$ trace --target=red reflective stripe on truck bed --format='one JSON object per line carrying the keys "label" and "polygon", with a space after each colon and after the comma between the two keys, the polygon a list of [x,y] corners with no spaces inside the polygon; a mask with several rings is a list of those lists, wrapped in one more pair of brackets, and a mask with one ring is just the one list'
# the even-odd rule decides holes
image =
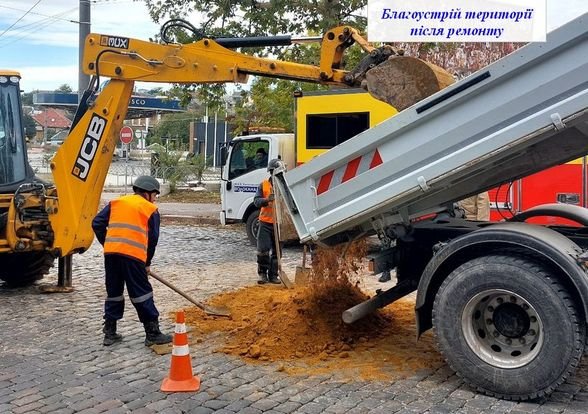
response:
{"label": "red reflective stripe on truck bed", "polygon": [[319,182],[319,184],[317,188],[317,195],[319,195],[327,191],[329,188],[334,172],[335,171],[330,171],[330,172],[322,176]]}
{"label": "red reflective stripe on truck bed", "polygon": [[320,195],[337,186],[365,172],[382,164],[383,161],[377,149],[369,153],[354,159],[343,166],[329,172],[321,177],[317,189],[317,195]]}
{"label": "red reflective stripe on truck bed", "polygon": [[380,155],[378,150],[376,149],[373,157],[370,164],[369,169],[371,169],[383,163],[383,162]]}
{"label": "red reflective stripe on truck bed", "polygon": [[349,162],[346,167],[345,172],[342,178],[342,182],[345,182],[352,178],[356,176],[361,160],[362,156],[357,158]]}

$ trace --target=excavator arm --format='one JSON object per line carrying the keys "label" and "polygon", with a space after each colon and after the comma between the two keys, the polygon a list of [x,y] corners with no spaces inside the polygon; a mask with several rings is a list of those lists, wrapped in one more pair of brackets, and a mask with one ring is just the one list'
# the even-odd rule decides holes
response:
{"label": "excavator arm", "polygon": [[[240,53],[230,48],[245,45],[251,47],[259,47],[276,44],[273,37],[204,39],[188,44],[160,44],[122,37],[97,34],[89,34],[86,40],[83,66],[85,73],[116,79],[150,82],[193,83],[211,83],[226,82],[245,83],[249,74],[279,78],[348,86],[352,86],[358,81],[341,68],[344,51],[356,41],[367,53],[376,50],[364,40],[355,29],[341,26],[330,30],[323,36],[321,44],[320,65],[316,66],[263,58]],[[280,36],[281,45],[291,44],[297,40],[287,36]],[[385,53],[375,52],[374,55],[382,55],[379,61],[373,64],[379,64],[392,53],[390,48]]]}
{"label": "excavator arm", "polygon": [[[86,39],[83,62],[84,72],[93,75],[91,86],[82,98],[69,136],[57,152],[50,165],[53,174],[58,202],[53,199],[47,209],[54,234],[53,249],[61,256],[83,251],[91,245],[93,238],[91,223],[99,205],[101,193],[119,134],[125,118],[135,81],[176,83],[180,84],[234,82],[245,83],[249,74],[343,86],[357,86],[365,83],[366,73],[383,63],[387,64],[396,53],[391,47],[374,48],[353,28],[342,26],[330,30],[322,37],[320,66],[316,66],[257,57],[240,53],[231,49],[246,46],[276,45],[272,38],[210,39],[205,38],[190,44],[161,44],[122,37],[90,33]],[[394,60],[402,63],[400,72],[396,64],[379,75],[380,82],[386,82],[387,72],[403,78],[387,85],[396,92],[384,94],[389,103],[400,102],[396,109],[406,106],[398,99],[407,89],[412,96],[407,97],[411,104],[421,99],[406,85],[414,81],[407,80],[415,66],[407,65],[404,56],[398,56]],[[368,53],[355,71],[341,70],[344,51],[356,42]],[[110,79],[101,91],[97,90],[102,76]],[[296,39],[281,37],[281,44],[293,43]],[[447,85],[435,78],[439,89]],[[412,59],[421,66],[427,64],[414,58],[405,58]],[[379,88],[377,82],[367,83]]]}

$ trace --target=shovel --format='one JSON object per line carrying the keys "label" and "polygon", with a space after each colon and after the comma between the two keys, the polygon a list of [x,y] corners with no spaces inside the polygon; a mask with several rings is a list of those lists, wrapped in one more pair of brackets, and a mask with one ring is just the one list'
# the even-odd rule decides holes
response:
{"label": "shovel", "polygon": [[[293,283],[290,280],[286,273],[282,268],[281,263],[280,234],[279,229],[280,215],[278,210],[279,208],[279,203],[277,197],[279,195],[274,193],[274,199],[272,211],[273,211],[273,226],[275,243],[275,247],[277,259],[278,269],[280,279],[286,288],[290,289],[294,287]],[[277,187],[272,185],[275,193],[276,193]]]}
{"label": "shovel", "polygon": [[205,305],[200,302],[196,300],[191,296],[181,290],[168,281],[164,279],[160,276],[156,274],[152,271],[148,272],[152,277],[168,287],[169,288],[182,296],[189,301],[194,304],[208,315],[221,316],[231,317],[230,311],[227,308],[221,307],[216,308]]}
{"label": "shovel", "polygon": [[306,267],[307,249],[307,245],[304,245],[303,249],[302,266],[296,266],[295,279],[295,283],[298,285],[303,285],[308,284],[309,278],[310,273],[311,269]]}

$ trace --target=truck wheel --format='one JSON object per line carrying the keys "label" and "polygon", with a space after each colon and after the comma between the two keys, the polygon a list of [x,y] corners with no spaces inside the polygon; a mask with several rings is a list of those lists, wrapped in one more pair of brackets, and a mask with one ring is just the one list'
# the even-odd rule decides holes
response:
{"label": "truck wheel", "polygon": [[259,210],[254,210],[248,215],[246,222],[246,229],[247,235],[249,240],[252,245],[257,245],[257,237],[259,225]]}
{"label": "truck wheel", "polygon": [[433,325],[440,350],[453,370],[471,386],[489,395],[512,400],[527,400],[548,395],[573,374],[579,364],[585,345],[586,328],[577,312],[572,299],[562,284],[543,266],[529,259],[516,256],[486,256],[469,261],[453,271],[442,284],[436,296],[433,307]]}
{"label": "truck wheel", "polygon": [[11,287],[20,287],[32,285],[36,281],[42,279],[44,275],[48,273],[51,268],[54,264],[55,259],[53,255],[47,252],[29,252],[27,253],[18,253],[4,254],[0,255],[0,280],[4,281],[6,286]]}

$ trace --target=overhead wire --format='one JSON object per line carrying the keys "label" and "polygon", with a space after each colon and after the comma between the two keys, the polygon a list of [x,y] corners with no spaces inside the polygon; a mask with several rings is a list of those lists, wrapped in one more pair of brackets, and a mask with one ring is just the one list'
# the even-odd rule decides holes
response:
{"label": "overhead wire", "polygon": [[95,5],[106,5],[113,4],[128,3],[132,3],[135,1],[133,0],[91,0],[90,3],[92,3]]}
{"label": "overhead wire", "polygon": [[57,20],[62,20],[70,22],[68,21],[70,20],[62,19],[56,16],[61,16],[68,13],[78,9],[74,8],[67,11],[59,13],[59,14],[53,16],[49,16],[48,15],[46,19],[39,20],[19,26],[13,28],[13,31],[20,30],[24,29],[22,28],[27,28],[36,26],[40,23],[46,22],[48,20],[54,21]]}
{"label": "overhead wire", "polygon": [[[29,14],[43,17],[50,18],[58,20],[62,20],[68,22],[79,24],[80,22],[76,20],[58,18],[54,16],[47,15],[42,13],[34,12],[30,11]],[[25,12],[26,10],[21,9],[13,7],[2,5],[0,5],[0,9],[1,8],[17,11]],[[67,11],[67,13],[72,12],[70,11],[78,10],[78,6]],[[64,13],[60,13],[57,15],[61,15]],[[23,26],[18,26],[21,27]]]}
{"label": "overhead wire", "polygon": [[[0,8],[23,12],[24,14],[15,22],[3,32],[1,36],[10,31],[20,30],[19,37],[10,40],[10,41],[0,44],[0,48],[4,47],[17,41],[27,37],[31,34],[57,21],[62,21],[76,24],[87,23],[90,22],[80,22],[79,20],[64,18],[67,14],[78,10],[78,6],[63,12],[58,13],[54,15],[49,15],[32,11],[42,0],[38,0],[29,10],[26,10],[4,5],[0,5]],[[130,3],[134,2],[131,0],[91,0],[92,5],[97,7],[111,5]],[[16,27],[13,27],[28,14],[47,18],[41,20]],[[31,33],[22,33],[26,29],[35,29],[37,30],[27,30]]]}
{"label": "overhead wire", "polygon": [[0,32],[0,37],[1,37],[6,33],[13,27],[21,20],[33,10],[42,0],[37,0],[37,2],[27,11],[11,25],[1,33]]}
{"label": "overhead wire", "polygon": [[42,29],[54,23],[58,20],[64,20],[59,17],[78,9],[74,8],[60,13],[54,16],[49,17],[23,26],[19,26],[17,29],[27,28],[27,29],[12,35],[10,38],[5,38],[0,41],[0,49],[20,40],[28,37],[32,35]]}

